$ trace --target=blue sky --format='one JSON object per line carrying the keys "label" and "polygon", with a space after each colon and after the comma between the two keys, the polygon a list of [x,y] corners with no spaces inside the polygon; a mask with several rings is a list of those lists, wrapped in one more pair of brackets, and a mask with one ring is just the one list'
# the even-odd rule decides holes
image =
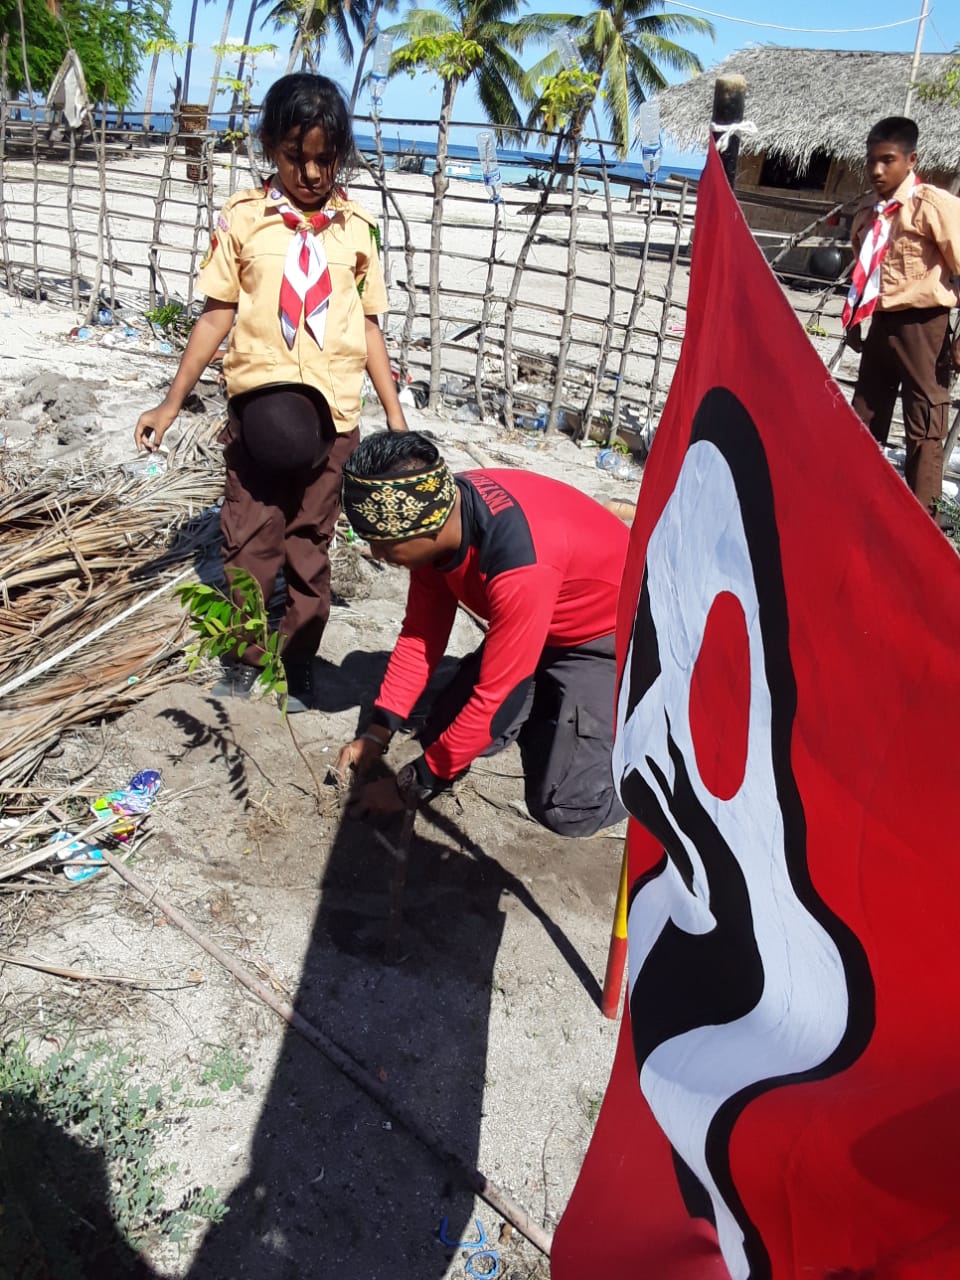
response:
{"label": "blue sky", "polygon": [[[691,37],[680,41],[695,51],[706,68],[749,43],[773,43],[796,47],[912,51],[922,0],[808,0],[802,5],[790,6],[771,0],[702,0],[697,9],[728,17],[712,17],[717,38]],[[401,76],[387,86],[382,115],[433,120],[439,110],[439,84],[433,77],[419,76],[414,80]],[[191,76],[191,99],[206,101],[214,59],[210,47],[219,41],[225,9],[224,0],[201,1]],[[960,6],[953,0],[933,0],[924,33],[923,52],[945,52],[960,42]],[[277,42],[276,53],[259,55],[255,98],[285,71],[290,45],[290,32],[276,33],[270,24],[263,28],[254,27],[253,43]],[[160,64],[155,95],[155,110],[167,110],[174,73],[169,55]],[[469,85],[459,91],[455,111],[456,120],[482,122],[482,112]],[[583,0],[531,0],[530,10],[586,12],[591,6]],[[318,68],[350,89],[354,75],[329,50]],[[170,19],[178,39],[185,40],[189,22],[190,0],[174,0]],[[247,0],[237,0],[229,38],[240,43],[248,14]],[[776,24],[793,27],[831,29],[816,32],[774,29]],[[876,28],[895,23],[905,23],[885,29],[837,32],[837,28]],[[665,2],[668,11],[691,12],[693,7]],[[432,136],[429,130],[407,130],[405,136]],[[370,106],[362,96],[357,110],[364,114]],[[531,48],[527,61],[533,61],[543,53]],[[680,163],[684,157],[668,154],[664,160]],[[177,58],[177,70],[182,72],[182,58]],[[456,140],[469,141],[469,134]]]}

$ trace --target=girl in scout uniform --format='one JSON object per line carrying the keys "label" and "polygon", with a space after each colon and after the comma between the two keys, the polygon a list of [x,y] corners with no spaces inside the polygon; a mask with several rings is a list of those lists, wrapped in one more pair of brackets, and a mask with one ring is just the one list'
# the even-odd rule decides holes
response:
{"label": "girl in scout uniform", "polygon": [[[378,319],[387,308],[375,221],[336,184],[337,172],[354,147],[347,102],[336,84],[323,76],[299,74],[282,77],[267,91],[258,134],[275,171],[264,187],[235,193],[222,210],[197,283],[207,302],[191,333],[175,378],[162,404],[141,414],[134,433],[138,449],[156,450],[199,377],[229,334],[223,368],[229,400],[225,440],[226,483],[221,518],[225,569],[244,568],[256,578],[268,600],[278,572],[283,569],[288,599],[280,625],[289,692],[288,711],[305,710],[310,705],[312,665],[331,608],[328,545],[340,508],[341,468],[358,441],[362,381],[366,370],[381,401],[391,431],[407,430]],[[249,695],[263,654],[251,646],[240,661],[230,664],[214,694]]]}

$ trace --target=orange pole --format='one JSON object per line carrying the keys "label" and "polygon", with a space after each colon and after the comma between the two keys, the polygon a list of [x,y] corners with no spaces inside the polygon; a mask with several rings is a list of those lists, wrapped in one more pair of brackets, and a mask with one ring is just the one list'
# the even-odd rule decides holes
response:
{"label": "orange pole", "polygon": [[618,1015],[621,989],[627,954],[628,846],[625,840],[623,852],[621,870],[602,993],[601,1012],[609,1019],[615,1019]]}

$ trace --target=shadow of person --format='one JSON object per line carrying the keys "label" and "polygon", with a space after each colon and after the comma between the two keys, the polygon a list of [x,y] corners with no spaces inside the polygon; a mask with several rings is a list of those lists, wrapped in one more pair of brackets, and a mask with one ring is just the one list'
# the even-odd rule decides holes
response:
{"label": "shadow of person", "polygon": [[0,1119],[0,1275],[5,1280],[112,1280],[122,1278],[149,1280],[157,1275],[126,1240],[110,1212],[108,1174],[101,1154],[76,1140],[54,1122],[35,1102],[11,1089],[5,1091]]}
{"label": "shadow of person", "polygon": [[[383,962],[389,858],[368,825],[342,821],[322,878],[321,894],[295,1000],[296,1010],[347,1052],[470,1169],[477,1165],[487,1054],[487,1033],[494,964],[505,923],[499,901],[504,881],[497,864],[461,854],[456,829],[435,840],[415,836],[411,846],[398,965]],[[288,1280],[336,1275],[339,1280],[427,1280],[447,1274],[451,1251],[438,1243],[437,1228],[445,1217],[447,1240],[475,1239],[473,1196],[444,1164],[334,1068],[322,1054],[291,1029],[285,1034],[250,1152],[248,1174],[228,1199],[229,1213],[204,1239],[189,1272],[190,1280]]]}
{"label": "shadow of person", "polygon": [[370,691],[380,686],[390,654],[382,650],[351,650],[336,664],[321,657],[314,660],[313,669],[314,695],[312,705],[317,712],[334,713],[355,708],[359,709],[370,700]]}

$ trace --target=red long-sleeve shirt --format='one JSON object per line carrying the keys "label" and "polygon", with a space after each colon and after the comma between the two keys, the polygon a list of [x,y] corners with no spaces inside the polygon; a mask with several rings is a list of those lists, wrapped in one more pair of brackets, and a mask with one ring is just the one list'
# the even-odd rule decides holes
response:
{"label": "red long-sleeve shirt", "polygon": [[564,483],[519,470],[476,470],[456,476],[461,498],[462,540],[460,550],[450,561],[412,570],[405,619],[375,704],[374,720],[394,730],[405,721],[445,652],[459,601],[489,623],[478,683],[462,711],[424,755],[424,762],[435,778],[449,781],[492,743],[491,721],[509,695],[533,676],[545,647],[570,648],[614,632],[618,597],[629,532],[624,524],[594,500]]}

